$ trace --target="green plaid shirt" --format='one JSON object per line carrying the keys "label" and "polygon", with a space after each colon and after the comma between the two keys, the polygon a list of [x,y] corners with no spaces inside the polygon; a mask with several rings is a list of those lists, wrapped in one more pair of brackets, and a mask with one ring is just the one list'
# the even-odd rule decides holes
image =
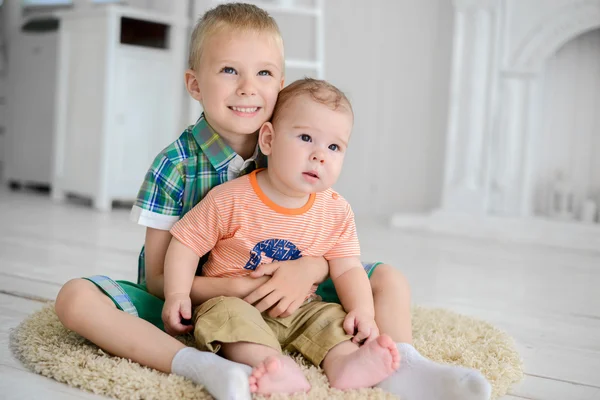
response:
{"label": "green plaid shirt", "polygon": [[[189,126],[176,141],[167,147],[156,157],[145,178],[132,211],[132,219],[141,224],[159,229],[168,229],[200,201],[213,187],[228,181],[228,165],[237,155],[207,123],[202,115],[195,125]],[[259,153],[256,158],[240,175],[248,173],[257,168],[266,166],[266,157]],[[138,283],[145,284],[145,253],[142,247],[138,264]]]}

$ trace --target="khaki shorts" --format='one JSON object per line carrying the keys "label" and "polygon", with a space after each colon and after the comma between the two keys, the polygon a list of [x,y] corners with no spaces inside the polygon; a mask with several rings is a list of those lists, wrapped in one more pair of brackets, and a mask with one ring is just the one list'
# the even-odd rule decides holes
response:
{"label": "khaki shorts", "polygon": [[339,343],[350,340],[352,336],[346,334],[342,326],[346,313],[339,304],[316,301],[305,303],[291,316],[283,318],[271,318],[265,313],[261,314],[255,307],[238,298],[221,296],[211,299],[195,309],[194,316],[195,329],[194,334],[198,348],[216,353],[220,350],[222,343],[248,342],[265,345],[279,351],[298,352],[318,367],[329,351]]}
{"label": "khaki shorts", "polygon": [[[164,331],[164,327],[161,316],[164,300],[153,295],[148,292],[145,284],[138,284],[121,280],[115,281],[106,276],[97,275],[83,278],[93,283],[105,294],[113,301],[117,308],[134,316],[139,317],[151,323]],[[329,279],[318,286],[317,293],[325,302],[340,303],[332,281]],[[363,266],[369,277],[370,278],[376,267],[381,263],[377,262],[373,263],[369,263],[363,262]]]}

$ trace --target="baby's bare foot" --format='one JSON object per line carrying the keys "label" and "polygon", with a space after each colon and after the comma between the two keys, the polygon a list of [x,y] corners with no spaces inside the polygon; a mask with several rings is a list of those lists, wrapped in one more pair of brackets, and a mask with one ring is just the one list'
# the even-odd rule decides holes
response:
{"label": "baby's bare foot", "polygon": [[308,392],[311,387],[300,368],[292,358],[280,354],[279,356],[271,356],[267,358],[260,364],[254,368],[249,378],[250,392],[260,394],[283,393]]}
{"label": "baby's bare foot", "polygon": [[341,390],[369,387],[377,384],[392,374],[400,366],[400,358],[398,350],[392,339],[387,335],[381,335],[371,342],[367,343],[351,354],[341,356],[334,360],[325,372],[329,380],[330,386]]}

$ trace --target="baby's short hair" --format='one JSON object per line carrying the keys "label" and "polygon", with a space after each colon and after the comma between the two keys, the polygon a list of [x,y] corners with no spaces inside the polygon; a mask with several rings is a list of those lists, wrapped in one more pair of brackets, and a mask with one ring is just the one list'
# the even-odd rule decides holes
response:
{"label": "baby's short hair", "polygon": [[306,94],[310,96],[312,100],[327,106],[333,110],[337,110],[341,109],[350,113],[351,116],[354,117],[352,106],[350,102],[344,93],[332,84],[323,80],[319,80],[307,77],[295,81],[286,87],[279,93],[272,117],[272,123],[274,124],[285,109],[287,104],[293,99],[301,95]]}
{"label": "baby's short hair", "polygon": [[214,34],[224,29],[229,28],[233,30],[246,30],[260,32],[272,33],[275,39],[280,43],[283,50],[283,42],[279,28],[275,20],[266,11],[252,4],[240,3],[225,3],[209,10],[198,20],[192,33],[190,42],[188,64],[191,69],[197,68],[203,49],[205,40]]}

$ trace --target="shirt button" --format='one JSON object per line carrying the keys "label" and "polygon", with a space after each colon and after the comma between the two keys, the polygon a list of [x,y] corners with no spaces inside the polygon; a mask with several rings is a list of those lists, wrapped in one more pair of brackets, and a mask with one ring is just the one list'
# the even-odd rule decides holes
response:
{"label": "shirt button", "polygon": [[332,198],[335,200],[339,199],[339,194],[338,194],[334,192],[332,194]]}

